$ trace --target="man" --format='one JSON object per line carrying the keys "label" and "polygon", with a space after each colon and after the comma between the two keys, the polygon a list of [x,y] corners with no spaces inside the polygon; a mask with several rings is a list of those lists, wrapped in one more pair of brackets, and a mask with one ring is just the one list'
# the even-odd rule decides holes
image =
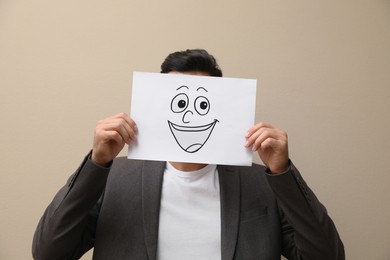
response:
{"label": "man", "polygon": [[[137,125],[128,115],[122,113],[97,122],[92,150],[86,157],[79,168],[55,197],[42,216],[34,236],[33,245],[33,259],[77,259],[94,246],[94,259],[148,259],[152,260],[179,259],[280,259],[281,254],[290,259],[306,259],[321,260],[344,259],[344,249],[335,227],[324,208],[303,180],[299,172],[289,160],[287,134],[282,130],[265,123],[256,124],[246,134],[246,147],[258,153],[266,167],[254,164],[250,167],[210,165],[195,163],[143,161],[115,158],[125,145],[137,142]],[[204,50],[189,50],[170,54],[162,65],[162,73],[182,73],[194,75],[223,76],[215,59]]]}

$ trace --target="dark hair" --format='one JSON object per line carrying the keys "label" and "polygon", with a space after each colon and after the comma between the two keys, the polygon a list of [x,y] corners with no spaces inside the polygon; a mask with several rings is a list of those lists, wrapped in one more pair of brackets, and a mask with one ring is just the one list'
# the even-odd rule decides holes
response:
{"label": "dark hair", "polygon": [[185,51],[180,51],[169,54],[162,64],[161,67],[161,73],[168,73],[172,71],[185,72],[202,72],[209,73],[211,76],[222,77],[222,72],[217,63],[216,59],[205,50],[201,49],[188,49]]}

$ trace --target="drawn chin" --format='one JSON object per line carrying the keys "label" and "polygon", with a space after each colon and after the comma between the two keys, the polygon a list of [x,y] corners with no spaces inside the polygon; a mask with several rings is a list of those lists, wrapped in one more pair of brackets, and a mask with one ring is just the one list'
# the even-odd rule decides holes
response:
{"label": "drawn chin", "polygon": [[215,118],[214,121],[208,124],[199,126],[184,126],[175,124],[168,120],[168,123],[170,130],[179,146],[186,152],[190,153],[194,153],[198,151],[198,150],[202,148],[209,138],[217,122],[220,122]]}

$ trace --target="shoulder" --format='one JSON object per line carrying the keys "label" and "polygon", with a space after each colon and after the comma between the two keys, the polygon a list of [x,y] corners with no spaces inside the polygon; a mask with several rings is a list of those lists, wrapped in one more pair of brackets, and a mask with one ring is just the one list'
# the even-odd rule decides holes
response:
{"label": "shoulder", "polygon": [[126,157],[118,157],[116,158],[115,158],[112,165],[111,170],[115,171],[120,170],[143,169],[142,168],[145,162],[144,160],[137,160],[129,159]]}
{"label": "shoulder", "polygon": [[[267,178],[266,167],[258,164],[253,164],[250,166],[229,166],[221,165],[218,167],[219,179],[230,180],[228,184],[226,181],[221,182],[221,189],[231,189],[231,187],[238,187],[240,192],[240,207],[242,212],[244,212],[255,209],[267,210],[270,216],[277,216],[277,209],[276,198],[268,182]],[[234,174],[238,176],[238,178],[231,178],[224,175]]]}
{"label": "shoulder", "polygon": [[116,158],[115,158],[111,167],[110,174],[111,175],[141,175],[143,171],[144,172],[161,172],[165,167],[165,162],[160,161],[142,160],[129,159],[126,157],[118,157]]}
{"label": "shoulder", "polygon": [[266,176],[267,175],[265,166],[257,164],[253,164],[250,166],[235,166],[219,165],[217,166],[219,174],[221,175],[233,173],[238,174],[241,185],[242,186],[247,187],[251,186],[252,187],[257,188],[261,186],[268,186],[268,184]]}
{"label": "shoulder", "polygon": [[221,165],[217,165],[217,168],[222,171],[233,172],[237,172],[241,175],[257,175],[255,176],[261,175],[265,175],[266,173],[266,167],[262,165],[253,163],[251,166],[241,166]]}

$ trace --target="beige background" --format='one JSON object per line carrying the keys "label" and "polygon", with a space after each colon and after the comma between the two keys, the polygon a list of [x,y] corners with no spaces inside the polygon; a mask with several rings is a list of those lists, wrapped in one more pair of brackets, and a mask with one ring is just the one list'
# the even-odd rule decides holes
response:
{"label": "beige background", "polygon": [[[230,1],[224,0],[172,1],[104,1],[0,0],[0,42],[1,130],[0,245],[0,259],[31,259],[31,240],[37,223],[46,206],[91,147],[95,122],[99,119],[130,108],[131,78],[133,70],[158,72],[160,63],[168,53],[189,48],[205,48],[217,57],[225,75],[231,77],[255,78],[259,80],[256,119],[269,122],[287,130],[289,134],[291,157],[334,219],[345,245],[348,259],[377,260],[390,259],[390,196],[389,187],[390,115],[390,0],[347,1]],[[82,259],[92,259],[90,253]]]}

